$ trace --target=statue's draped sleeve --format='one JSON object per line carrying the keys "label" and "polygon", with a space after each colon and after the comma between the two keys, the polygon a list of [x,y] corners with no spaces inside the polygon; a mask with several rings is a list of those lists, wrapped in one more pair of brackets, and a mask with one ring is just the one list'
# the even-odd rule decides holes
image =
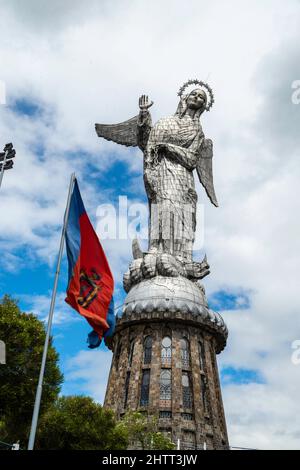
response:
{"label": "statue's draped sleeve", "polygon": [[146,148],[152,126],[152,122],[151,115],[149,111],[141,111],[138,117],[137,126],[137,143],[140,149],[144,152]]}

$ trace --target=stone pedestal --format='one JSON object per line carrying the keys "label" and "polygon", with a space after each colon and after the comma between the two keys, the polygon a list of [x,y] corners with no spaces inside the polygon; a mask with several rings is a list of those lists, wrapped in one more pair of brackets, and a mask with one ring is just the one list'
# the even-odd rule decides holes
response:
{"label": "stone pedestal", "polygon": [[222,317],[208,308],[203,286],[199,282],[195,283],[183,277],[169,277],[158,276],[144,280],[132,287],[126,298],[122,316],[118,319],[112,346],[114,351],[104,406],[113,409],[119,418],[128,410],[137,410],[149,415],[156,415],[159,419],[159,427],[162,432],[169,433],[174,443],[180,438],[180,449],[203,449],[204,443],[207,449],[229,449],[228,440],[216,359],[216,355],[225,348],[228,331]]}

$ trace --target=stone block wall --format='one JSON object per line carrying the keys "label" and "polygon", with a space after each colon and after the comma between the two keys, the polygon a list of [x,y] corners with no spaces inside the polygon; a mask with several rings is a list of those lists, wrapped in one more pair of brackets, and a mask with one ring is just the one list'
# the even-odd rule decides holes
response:
{"label": "stone block wall", "polygon": [[[170,433],[174,444],[180,439],[180,449],[203,449],[204,443],[207,449],[225,449],[229,447],[216,358],[216,352],[219,348],[215,333],[193,317],[181,316],[179,311],[173,318],[145,314],[127,319],[118,319],[113,345],[114,351],[104,406],[114,410],[120,420],[127,410],[137,410],[159,418],[159,427],[163,432]],[[152,351],[150,364],[144,362],[144,343],[147,336],[152,337]],[[171,357],[166,361],[162,352],[162,339],[167,336],[171,338]],[[167,376],[171,375],[171,385],[167,385],[167,393],[161,393],[165,390],[161,380],[161,370],[168,370]],[[149,386],[144,386],[142,395],[143,371],[150,374]],[[187,352],[183,352],[183,338],[188,346]]]}

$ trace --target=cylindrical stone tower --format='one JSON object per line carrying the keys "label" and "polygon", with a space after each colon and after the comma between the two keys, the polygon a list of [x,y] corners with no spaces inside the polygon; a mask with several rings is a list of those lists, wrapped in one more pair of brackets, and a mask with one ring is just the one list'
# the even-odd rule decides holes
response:
{"label": "cylindrical stone tower", "polygon": [[159,427],[162,432],[169,433],[174,443],[180,442],[180,449],[228,449],[228,440],[216,359],[216,355],[222,351],[226,343],[227,329],[221,316],[208,308],[204,290],[199,281],[193,282],[183,277],[174,278],[158,276],[145,280],[132,287],[126,298],[122,316],[118,319],[113,342],[113,356],[104,406],[114,410],[119,418],[128,410],[136,410],[159,417]]}

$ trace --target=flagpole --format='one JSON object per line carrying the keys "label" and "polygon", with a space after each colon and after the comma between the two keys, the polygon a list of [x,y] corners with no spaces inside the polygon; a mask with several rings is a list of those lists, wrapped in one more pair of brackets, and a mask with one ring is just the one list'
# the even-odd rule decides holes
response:
{"label": "flagpole", "polygon": [[71,198],[73,192],[75,180],[75,173],[72,173],[70,180],[69,190],[61,237],[61,238],[54,283],[50,307],[48,321],[46,336],[44,346],[43,354],[35,400],[33,415],[28,446],[28,450],[33,450],[34,446],[38,419],[39,415],[40,406],[45,368],[47,356],[50,334],[52,323],[57,290],[58,280],[64,245],[64,241],[66,229],[68,221]]}

